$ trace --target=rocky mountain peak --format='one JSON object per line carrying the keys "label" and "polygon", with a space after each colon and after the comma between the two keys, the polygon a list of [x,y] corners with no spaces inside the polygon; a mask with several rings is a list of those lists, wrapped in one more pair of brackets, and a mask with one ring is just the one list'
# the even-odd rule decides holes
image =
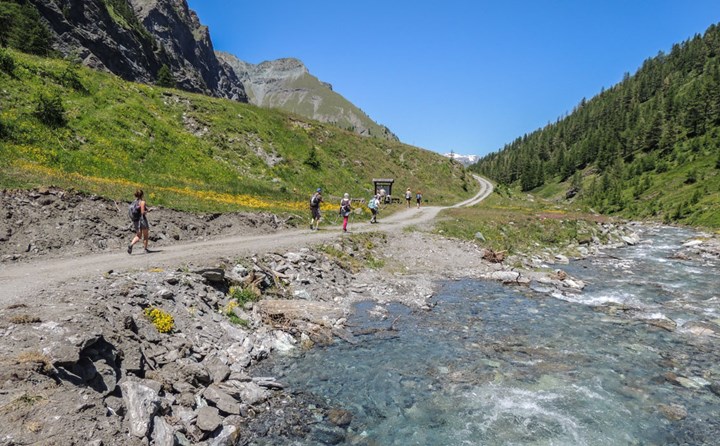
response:
{"label": "rocky mountain peak", "polygon": [[55,38],[55,49],[66,56],[79,57],[84,64],[94,68],[107,70],[128,80],[146,83],[154,83],[160,68],[165,64],[169,67],[178,88],[189,91],[246,102],[247,97],[242,84],[232,69],[220,62],[215,54],[208,28],[200,23],[198,16],[190,10],[186,0],[129,0],[108,2],[103,0],[85,0],[81,2],[65,0],[29,0],[39,11]]}
{"label": "rocky mountain peak", "polygon": [[254,67],[257,74],[264,74],[267,76],[272,76],[279,77],[277,76],[290,77],[298,77],[310,73],[303,62],[294,58],[283,58],[272,61],[264,61]]}
{"label": "rocky mountain peak", "polygon": [[375,122],[361,110],[339,94],[333,91],[332,85],[313,76],[303,62],[295,58],[285,58],[253,64],[241,60],[229,53],[217,52],[218,58],[232,68],[245,87],[250,102],[261,107],[279,108],[323,122],[331,123],[364,136],[373,136],[386,139],[397,140],[396,136],[387,128]]}

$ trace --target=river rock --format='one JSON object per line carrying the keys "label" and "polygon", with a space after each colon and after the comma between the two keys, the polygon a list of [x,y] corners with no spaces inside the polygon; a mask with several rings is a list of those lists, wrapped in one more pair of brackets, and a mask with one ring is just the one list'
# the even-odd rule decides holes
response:
{"label": "river rock", "polygon": [[713,394],[714,393],[716,396],[720,397],[720,382],[712,382],[714,383],[710,384],[709,388]]}
{"label": "river rock", "polygon": [[714,324],[709,322],[695,321],[690,321],[682,325],[683,329],[688,331],[697,336],[705,336],[720,335],[720,326]]}
{"label": "river rock", "polygon": [[676,330],[677,323],[671,319],[667,318],[654,318],[652,319],[646,319],[646,322],[651,325],[664,329],[671,332]]}
{"label": "river rock", "polygon": [[257,382],[252,381],[250,382],[237,383],[236,386],[239,392],[242,402],[249,405],[253,405],[266,400],[269,396],[269,391],[262,387]]}
{"label": "river rock", "polygon": [[337,426],[321,425],[315,425],[311,431],[311,439],[317,443],[315,444],[334,445],[339,444],[345,440],[346,434],[345,430]]}
{"label": "river rock", "polygon": [[127,409],[127,416],[131,434],[138,437],[143,438],[147,436],[149,432],[150,422],[157,412],[160,406],[160,402],[157,391],[151,386],[147,385],[147,380],[144,382],[126,380],[120,384],[122,392],[124,404]]}
{"label": "river rock", "polygon": [[688,247],[694,247],[702,245],[705,242],[702,240],[701,240],[696,239],[692,240],[685,242],[682,246],[687,248]]}
{"label": "river rock", "polygon": [[669,420],[674,421],[679,421],[684,419],[688,416],[687,410],[684,406],[673,404],[665,405],[667,404],[660,404],[658,407],[659,411]]}
{"label": "river rock", "polygon": [[352,413],[346,410],[340,409],[331,409],[328,413],[328,420],[333,424],[337,426],[343,427],[347,427],[351,423],[352,419]]}
{"label": "river rock", "polygon": [[482,277],[491,280],[499,281],[505,283],[529,283],[529,278],[523,278],[519,272],[513,271],[494,271]]}
{"label": "river rock", "polygon": [[629,235],[622,235],[620,238],[624,243],[631,246],[635,245],[640,242],[640,238],[635,234],[631,234]]}

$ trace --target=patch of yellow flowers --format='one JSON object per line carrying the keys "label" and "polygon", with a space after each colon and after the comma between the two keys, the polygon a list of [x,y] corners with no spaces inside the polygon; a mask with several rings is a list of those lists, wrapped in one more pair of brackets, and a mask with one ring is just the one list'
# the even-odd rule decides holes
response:
{"label": "patch of yellow flowers", "polygon": [[158,308],[146,308],[144,311],[146,317],[148,317],[152,323],[160,333],[168,333],[173,330],[174,326],[174,320],[172,316],[168,313]]}
{"label": "patch of yellow flowers", "polygon": [[[152,186],[157,191],[165,191],[187,196],[200,200],[213,201],[218,203],[234,205],[241,207],[258,209],[277,208],[300,210],[306,210],[309,206],[304,202],[295,202],[263,200],[251,195],[221,193],[210,191],[202,191],[191,189],[187,187],[183,188],[173,187],[162,187]],[[142,188],[141,184],[122,179],[97,177],[84,175],[77,173],[69,173],[21,160],[13,163],[18,167],[24,170],[42,174],[45,178],[55,176],[65,178],[69,177],[75,180],[96,184],[118,186],[133,189]],[[324,202],[320,207],[324,210],[334,209],[336,205]],[[151,192],[150,198],[155,195]]]}

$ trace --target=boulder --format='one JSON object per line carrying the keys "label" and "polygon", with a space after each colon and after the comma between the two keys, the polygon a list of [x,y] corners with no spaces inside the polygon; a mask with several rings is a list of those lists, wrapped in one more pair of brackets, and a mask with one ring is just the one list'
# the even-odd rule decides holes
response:
{"label": "boulder", "polygon": [[239,415],[241,412],[241,406],[239,402],[215,384],[208,386],[203,393],[203,397],[224,413],[234,415]]}
{"label": "boulder", "polygon": [[199,408],[197,412],[196,425],[198,428],[205,432],[212,432],[216,430],[222,423],[222,419],[217,408],[209,406],[205,406]]}
{"label": "boulder", "polygon": [[158,392],[153,388],[156,386],[150,386],[143,382],[127,380],[120,384],[124,403],[127,411],[127,419],[131,434],[142,439],[148,435],[151,421],[156,414],[160,406],[160,401],[158,396]]}
{"label": "boulder", "polygon": [[153,444],[156,446],[174,446],[175,443],[174,430],[170,424],[166,422],[164,418],[157,416],[154,417],[153,426],[154,426],[152,436]]}
{"label": "boulder", "polygon": [[243,418],[236,416],[231,416],[224,419],[222,425],[222,430],[214,437],[208,440],[208,446],[232,446],[237,444],[240,434],[240,430],[243,424]]}

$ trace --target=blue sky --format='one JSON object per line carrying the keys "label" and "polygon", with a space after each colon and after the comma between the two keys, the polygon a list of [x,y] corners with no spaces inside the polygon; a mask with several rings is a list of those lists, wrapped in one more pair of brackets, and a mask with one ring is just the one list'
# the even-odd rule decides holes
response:
{"label": "blue sky", "polygon": [[286,57],[302,59],[310,72],[366,112],[374,120],[389,127],[405,143],[440,152],[483,155],[499,149],[516,138],[533,131],[571,111],[583,97],[590,98],[621,80],[624,73],[634,74],[644,60],[705,31],[711,24],[720,22],[720,0],[656,1],[624,0],[586,1],[532,1],[528,0],[476,1],[370,0],[361,2],[330,0],[266,0],[262,1],[188,0],[190,8],[197,12],[201,22],[209,27],[215,49],[231,53],[250,64]]}

